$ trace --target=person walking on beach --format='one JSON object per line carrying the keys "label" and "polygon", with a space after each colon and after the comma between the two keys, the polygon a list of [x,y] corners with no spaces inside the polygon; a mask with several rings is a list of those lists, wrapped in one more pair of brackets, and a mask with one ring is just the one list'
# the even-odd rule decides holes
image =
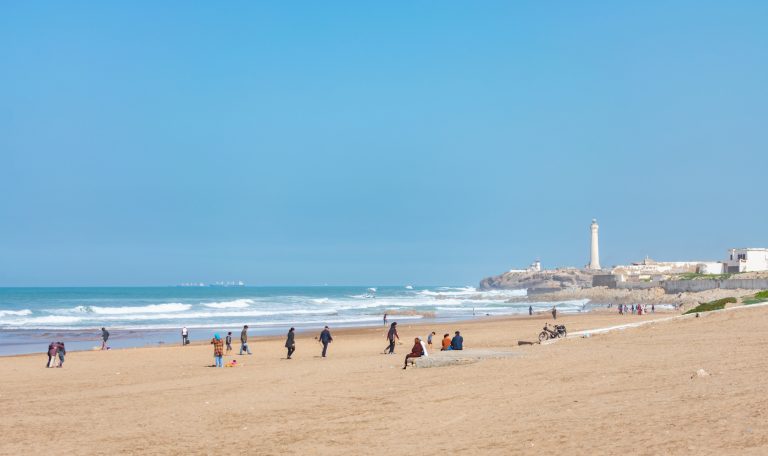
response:
{"label": "person walking on beach", "polygon": [[529,314],[529,316],[532,316],[533,312],[532,305],[529,305],[529,310],[528,308]]}
{"label": "person walking on beach", "polygon": [[556,320],[557,316],[557,311],[555,306],[554,305],[551,312],[552,312],[553,319]]}
{"label": "person walking on beach", "polygon": [[226,345],[226,353],[229,354],[232,350],[232,344],[231,346],[232,340],[232,333],[230,330],[227,335],[225,339]]}
{"label": "person walking on beach", "polygon": [[185,327],[187,326],[183,327],[181,331],[182,341],[182,345],[184,346],[190,343],[188,337],[189,335],[187,327]]}
{"label": "person walking on beach", "polygon": [[455,331],[455,335],[451,341],[451,345],[450,345],[452,350],[463,350],[463,337],[461,336],[459,331]]}
{"label": "person walking on beach", "polygon": [[655,313],[655,305],[656,304],[652,303],[651,310],[652,313]]}
{"label": "person walking on beach", "polygon": [[56,343],[57,347],[57,352],[59,360],[58,368],[62,368],[65,358],[66,353],[65,344],[60,341]]}
{"label": "person walking on beach", "polygon": [[102,339],[103,341],[102,345],[101,350],[105,350],[108,349],[107,344],[108,339],[110,335],[110,333],[103,327],[101,328],[102,334]]}
{"label": "person walking on beach", "polygon": [[319,339],[323,346],[322,353],[322,357],[326,357],[327,347],[333,340],[328,326],[325,326],[319,337]]}
{"label": "person walking on beach", "polygon": [[295,350],[295,328],[291,327],[288,332],[285,344],[285,346],[287,349],[287,359],[291,359],[291,357]]}
{"label": "person walking on beach", "polygon": [[387,334],[388,343],[389,342],[387,350],[388,350],[388,354],[394,354],[395,344],[395,339],[399,340],[399,336],[397,332],[397,322],[393,322]]}
{"label": "person walking on beach", "polygon": [[404,365],[403,369],[405,370],[407,367],[408,360],[412,358],[416,358],[420,357],[424,355],[424,350],[420,339],[417,337],[415,340],[414,346],[412,348],[411,353],[407,354],[404,361]]}
{"label": "person walking on beach", "polygon": [[219,368],[223,368],[223,349],[224,351],[223,342],[218,333],[216,333],[210,343],[214,345],[214,353],[215,367]]}
{"label": "person walking on beach", "polygon": [[432,350],[432,339],[434,335],[436,335],[437,334],[433,331],[434,332],[429,333],[427,337],[427,344],[430,350],[431,348]]}
{"label": "person walking on beach", "polygon": [[241,335],[240,339],[241,341],[241,345],[239,354],[242,355],[245,350],[249,356],[252,354],[249,348],[248,343],[248,336],[247,332],[249,327],[247,326],[249,325],[244,325],[242,332],[241,330]]}
{"label": "person walking on beach", "polygon": [[383,325],[386,326],[387,324],[387,313],[384,313],[383,318]]}
{"label": "person walking on beach", "polygon": [[55,367],[54,366],[57,352],[58,348],[55,342],[51,342],[49,345],[47,353],[48,355],[48,361],[46,365],[47,368]]}

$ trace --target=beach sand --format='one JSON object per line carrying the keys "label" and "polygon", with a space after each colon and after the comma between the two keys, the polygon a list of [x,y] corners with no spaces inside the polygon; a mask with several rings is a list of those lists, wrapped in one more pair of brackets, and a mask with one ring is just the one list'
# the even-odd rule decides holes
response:
{"label": "beach sand", "polygon": [[[236,356],[242,367],[213,369],[212,345],[145,348],[69,353],[63,369],[44,369],[45,355],[0,357],[1,454],[306,454],[310,455],[409,454],[661,454],[768,454],[767,345],[768,307],[757,307],[657,323],[585,338],[572,338],[550,345],[517,346],[517,340],[535,340],[547,317],[490,319],[425,326],[402,324],[396,356],[381,355],[386,345],[384,328],[337,331],[327,359],[322,359],[315,334],[298,336],[295,359],[286,361],[282,339],[252,339],[253,356]],[[435,329],[438,344],[443,333],[461,330],[468,348],[516,350],[520,356],[449,367],[401,370],[403,357],[416,337]],[[631,316],[599,312],[559,317],[570,332],[671,315]],[[703,368],[709,375],[696,375]]]}

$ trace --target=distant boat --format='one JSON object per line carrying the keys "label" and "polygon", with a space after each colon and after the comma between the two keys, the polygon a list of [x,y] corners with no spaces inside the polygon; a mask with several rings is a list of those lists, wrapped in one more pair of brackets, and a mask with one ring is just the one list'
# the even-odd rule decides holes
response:
{"label": "distant boat", "polygon": [[245,285],[243,281],[221,281],[210,284],[209,287],[244,287]]}

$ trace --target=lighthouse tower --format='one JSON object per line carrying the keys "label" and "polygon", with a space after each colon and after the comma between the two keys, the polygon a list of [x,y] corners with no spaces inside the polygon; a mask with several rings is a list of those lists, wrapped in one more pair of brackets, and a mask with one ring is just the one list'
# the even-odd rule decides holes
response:
{"label": "lighthouse tower", "polygon": [[599,227],[597,223],[596,219],[593,219],[590,227],[591,231],[591,251],[590,262],[588,268],[593,270],[597,270],[601,269],[599,258],[598,231]]}

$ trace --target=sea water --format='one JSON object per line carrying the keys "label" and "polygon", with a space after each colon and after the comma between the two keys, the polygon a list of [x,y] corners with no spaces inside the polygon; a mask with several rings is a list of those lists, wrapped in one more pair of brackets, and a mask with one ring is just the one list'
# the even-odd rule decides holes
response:
{"label": "sea water", "polygon": [[[123,347],[162,343],[178,343],[180,329],[186,325],[193,339],[208,339],[215,332],[233,331],[235,341],[239,340],[239,329],[248,324],[251,336],[281,334],[293,326],[299,331],[318,330],[326,325],[336,328],[383,325],[383,313],[389,313],[389,321],[412,322],[431,320],[459,320],[485,316],[525,314],[531,304],[536,312],[550,309],[554,303],[523,302],[518,300],[526,295],[525,290],[499,290],[483,291],[470,287],[435,286],[431,287],[207,287],[60,288],[0,288],[0,354],[26,353],[45,350],[50,339],[69,341],[68,349],[90,349],[99,345],[100,327],[106,327],[113,335],[109,344],[114,347]],[[581,312],[589,309],[587,299],[556,303],[560,312]],[[518,302],[506,302],[516,297]]]}

